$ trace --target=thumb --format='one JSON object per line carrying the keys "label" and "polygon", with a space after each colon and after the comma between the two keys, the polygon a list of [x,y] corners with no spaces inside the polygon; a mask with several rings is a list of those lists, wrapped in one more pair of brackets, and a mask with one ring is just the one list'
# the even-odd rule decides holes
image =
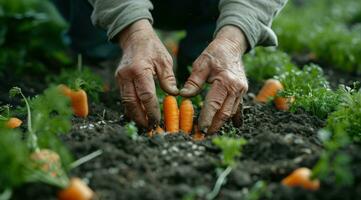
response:
{"label": "thumb", "polygon": [[193,64],[192,71],[190,76],[186,82],[183,89],[181,89],[180,94],[181,96],[186,97],[191,97],[196,95],[201,89],[204,83],[205,83],[208,78],[210,70],[209,66],[208,68],[208,64],[204,59],[204,57],[199,57]]}
{"label": "thumb", "polygon": [[168,62],[164,61],[163,65],[156,65],[156,70],[157,76],[159,80],[160,85],[163,90],[169,94],[174,95],[178,95],[179,93],[179,91],[176,84],[176,80],[174,75],[171,62]]}

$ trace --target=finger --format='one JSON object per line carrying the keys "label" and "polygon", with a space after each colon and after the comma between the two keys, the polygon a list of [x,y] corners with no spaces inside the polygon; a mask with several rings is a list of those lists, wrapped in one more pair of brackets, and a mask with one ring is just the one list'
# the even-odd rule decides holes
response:
{"label": "finger", "polygon": [[229,95],[224,102],[220,110],[217,112],[212,120],[212,123],[208,130],[207,134],[212,134],[216,133],[231,116],[232,114],[232,110],[234,106],[237,96],[235,95]]}
{"label": "finger", "polygon": [[224,101],[225,101],[227,95],[227,91],[226,90],[221,83],[217,80],[215,80],[211,88],[206,97],[204,107],[202,108],[201,113],[199,119],[199,126],[200,130],[207,133],[209,128],[216,113],[222,106]]}
{"label": "finger", "polygon": [[194,63],[193,65],[191,74],[184,86],[184,88],[180,91],[180,95],[184,97],[190,97],[194,96],[199,92],[203,85],[206,81],[209,75],[209,69],[208,64],[204,57],[199,57]]}
{"label": "finger", "polygon": [[160,85],[163,90],[169,94],[174,95],[178,95],[179,91],[176,84],[176,81],[173,70],[173,66],[172,60],[167,59],[160,63],[159,64],[157,63],[155,67],[157,76],[159,80]]}
{"label": "finger", "polygon": [[241,101],[242,96],[238,96],[236,99],[232,109],[232,116],[235,115],[238,109],[239,105]]}
{"label": "finger", "polygon": [[232,121],[234,126],[238,128],[242,126],[243,124],[244,119],[243,114],[243,99],[244,98],[240,97],[240,101],[238,105],[238,106],[235,107],[235,111],[236,110],[233,116],[232,117]]}
{"label": "finger", "polygon": [[122,101],[125,107],[125,112],[126,116],[136,122],[139,126],[143,127],[147,127],[148,126],[148,122],[144,109],[141,104],[139,99],[136,94],[135,86],[133,85],[132,81],[128,81],[121,83],[118,81],[120,88],[120,90]]}
{"label": "finger", "polygon": [[161,116],[159,107],[158,98],[157,100],[155,85],[153,77],[151,70],[146,70],[143,74],[134,79],[133,83],[134,83],[137,96],[144,107],[146,115],[148,119],[148,127],[152,127],[159,124]]}

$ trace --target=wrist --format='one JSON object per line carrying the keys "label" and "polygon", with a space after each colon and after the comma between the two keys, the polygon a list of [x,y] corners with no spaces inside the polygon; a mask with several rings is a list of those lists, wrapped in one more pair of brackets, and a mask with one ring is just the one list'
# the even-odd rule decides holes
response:
{"label": "wrist", "polygon": [[142,35],[145,33],[148,33],[153,31],[152,25],[150,23],[148,19],[142,19],[132,23],[119,33],[119,41],[118,41],[121,48],[124,49],[128,47],[131,42],[132,41],[136,40]]}
{"label": "wrist", "polygon": [[226,25],[219,30],[216,36],[216,39],[222,40],[226,42],[231,44],[235,50],[239,52],[240,54],[244,54],[248,48],[249,46],[246,38],[242,30],[239,28],[235,26],[231,25]]}

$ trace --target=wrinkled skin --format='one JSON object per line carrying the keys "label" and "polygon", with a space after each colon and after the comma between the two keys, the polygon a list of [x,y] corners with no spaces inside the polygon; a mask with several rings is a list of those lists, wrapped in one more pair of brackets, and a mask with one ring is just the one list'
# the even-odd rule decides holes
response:
{"label": "wrinkled skin", "polygon": [[[116,71],[116,76],[120,89],[122,100],[126,109],[126,115],[142,127],[153,128],[160,120],[160,111],[155,89],[154,76],[158,78],[161,86],[164,91],[172,95],[177,95],[179,94],[172,68],[172,59],[168,52],[154,32],[153,28],[147,20],[139,20],[131,25],[119,34],[120,44],[123,51],[123,57],[121,62]],[[242,101],[242,95],[247,91],[248,87],[247,81],[242,63],[241,56],[247,48],[247,43],[242,32],[238,28],[231,26],[225,26],[219,31],[214,39],[194,63],[191,75],[186,83],[184,88],[180,91],[180,95],[184,97],[190,97],[195,95],[201,90],[204,83],[207,82],[212,84],[211,89],[207,95],[204,106],[202,109],[198,123],[202,131],[211,134],[216,132],[224,123],[228,119],[236,113]],[[242,115],[237,114],[240,119]]]}
{"label": "wrinkled skin", "polygon": [[144,127],[151,128],[160,123],[159,122],[161,117],[154,81],[154,76],[158,77],[162,89],[168,93],[174,95],[178,95],[178,91],[172,67],[173,63],[172,58],[155,33],[148,20],[139,20],[122,32],[120,34],[120,44],[123,51],[123,56],[121,62],[116,71],[115,75],[119,85],[123,104],[125,105],[125,112],[128,117],[136,122],[139,126]]}
{"label": "wrinkled skin", "polygon": [[[205,82],[212,84],[211,88],[206,97],[204,106],[202,108],[198,123],[201,130],[206,133],[213,134],[219,130],[226,120],[235,115],[238,110],[239,112],[239,106],[242,102],[242,95],[248,91],[248,85],[241,57],[247,48],[247,43],[242,32],[238,28],[231,26],[224,26],[218,33],[216,37],[202,53],[193,64],[193,68],[191,74],[184,87],[180,92],[180,96],[189,97],[196,95],[202,88]],[[241,115],[237,115],[240,118],[244,117]],[[240,122],[242,119],[238,119]]]}

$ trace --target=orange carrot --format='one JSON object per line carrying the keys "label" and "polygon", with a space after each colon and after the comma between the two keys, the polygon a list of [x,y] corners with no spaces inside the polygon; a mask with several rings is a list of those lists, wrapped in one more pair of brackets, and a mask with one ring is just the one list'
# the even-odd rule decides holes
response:
{"label": "orange carrot", "polygon": [[281,110],[285,111],[289,110],[290,104],[292,104],[293,103],[295,98],[293,97],[276,97],[274,100],[275,107],[279,110]]}
{"label": "orange carrot", "polygon": [[22,123],[23,122],[19,119],[15,117],[12,117],[8,119],[6,123],[6,127],[13,129],[19,127]]}
{"label": "orange carrot", "polygon": [[58,193],[58,200],[91,200],[94,196],[94,192],[80,179],[75,177],[71,179],[68,187],[62,190]]}
{"label": "orange carrot", "polygon": [[203,141],[205,138],[205,134],[203,133],[199,130],[197,125],[194,125],[194,129],[193,140],[196,141]]}
{"label": "orange carrot", "polygon": [[305,189],[312,190],[314,191],[319,189],[320,185],[320,184],[319,180],[311,180],[311,175],[312,173],[310,169],[303,167],[304,168],[299,168],[294,171],[288,176],[282,180],[282,184],[289,187],[301,187]]}
{"label": "orange carrot", "polygon": [[39,151],[37,151],[35,152],[30,155],[30,158],[35,166],[35,168],[37,168],[43,171],[48,173],[52,176],[54,177],[58,176],[62,169],[61,163],[59,155],[55,152],[47,149],[43,149]]}
{"label": "orange carrot", "polygon": [[62,93],[70,98],[74,114],[79,117],[86,117],[88,114],[88,101],[86,92],[84,90],[80,89],[76,91],[72,90],[68,87],[65,85],[62,84],[58,86],[58,87]]}
{"label": "orange carrot", "polygon": [[89,111],[88,110],[88,102],[87,95],[85,91],[81,89],[72,92],[72,96],[71,99],[72,105],[74,112],[75,115],[79,117],[85,117],[87,116]]}
{"label": "orange carrot", "polygon": [[261,89],[256,97],[256,101],[260,102],[265,103],[269,100],[270,97],[272,97],[276,96],[277,92],[284,89],[280,81],[274,79],[270,79],[266,81],[264,85]]}
{"label": "orange carrot", "polygon": [[153,129],[147,132],[147,136],[150,137],[152,137],[156,134],[163,134],[164,132],[163,128],[162,128],[158,125],[154,131]]}
{"label": "orange carrot", "polygon": [[175,133],[179,131],[179,112],[176,98],[173,96],[172,96],[169,95],[164,98],[163,107],[164,105],[164,122],[166,131],[170,133]]}
{"label": "orange carrot", "polygon": [[188,134],[191,133],[193,126],[193,121],[194,109],[192,103],[190,99],[183,99],[180,106],[180,112],[179,116],[180,124],[179,123],[180,128],[183,132]]}

